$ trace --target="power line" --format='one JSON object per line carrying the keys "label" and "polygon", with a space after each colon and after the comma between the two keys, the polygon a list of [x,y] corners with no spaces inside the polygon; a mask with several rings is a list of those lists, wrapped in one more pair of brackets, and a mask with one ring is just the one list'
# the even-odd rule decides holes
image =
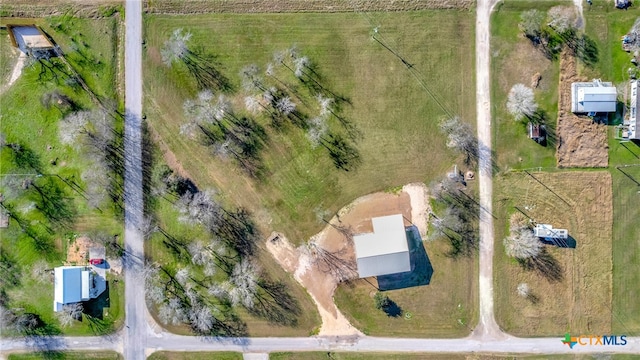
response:
{"label": "power line", "polygon": [[382,46],[398,58],[403,63],[410,73],[418,83],[448,117],[454,117],[454,112],[445,106],[442,101],[438,99],[437,95],[428,87],[424,79],[424,75],[422,74],[396,50],[390,46],[388,41],[384,38],[372,21],[370,17],[354,5],[354,11],[363,17],[373,28],[373,32],[372,38]]}

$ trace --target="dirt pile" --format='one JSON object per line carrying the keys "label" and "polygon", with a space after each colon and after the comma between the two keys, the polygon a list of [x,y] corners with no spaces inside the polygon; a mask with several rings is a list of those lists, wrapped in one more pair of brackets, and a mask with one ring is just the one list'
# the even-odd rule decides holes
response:
{"label": "dirt pile", "polygon": [[557,131],[557,150],[556,155],[558,167],[608,167],[607,125],[594,123],[591,119],[577,116],[571,112],[571,86],[572,82],[586,81],[578,77],[576,66],[576,58],[566,50],[561,54],[560,67],[559,104]]}

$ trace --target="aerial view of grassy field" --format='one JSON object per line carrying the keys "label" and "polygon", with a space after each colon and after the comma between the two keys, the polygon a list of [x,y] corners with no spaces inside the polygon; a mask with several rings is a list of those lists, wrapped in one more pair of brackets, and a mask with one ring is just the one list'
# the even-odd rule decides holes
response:
{"label": "aerial view of grassy field", "polygon": [[[498,161],[503,168],[541,169],[555,173],[544,175],[570,178],[577,175],[573,173],[556,173],[554,160],[555,146],[542,147],[526,137],[525,127],[520,127],[519,134],[512,134],[509,129],[515,125],[506,110],[506,95],[513,83],[521,82],[529,86],[530,77],[537,72],[542,76],[535,92],[538,104],[552,120],[556,117],[558,105],[558,60],[550,60],[542,55],[518,29],[521,13],[534,8],[540,10],[567,2],[506,2],[498,6],[492,17],[492,47],[499,51],[493,61],[493,99],[498,99],[494,104],[495,138]],[[634,142],[622,143],[614,139],[615,127],[621,120],[622,113],[610,116],[607,147],[613,210],[611,252],[612,270],[606,270],[611,276],[610,282],[601,278],[611,289],[611,300],[607,311],[611,317],[608,326],[603,318],[599,320],[605,328],[624,333],[638,333],[638,303],[633,300],[638,295],[637,274],[626,270],[637,260],[629,249],[638,248],[637,235],[632,219],[638,215],[637,210],[629,205],[636,196],[636,167],[618,167],[638,163],[639,146]],[[630,55],[620,48],[620,37],[630,30],[638,14],[617,10],[611,2],[595,1],[593,5],[585,7],[585,33],[595,46],[594,56],[591,62],[577,61],[577,75],[584,79],[600,78],[604,81],[612,81],[622,92],[628,90]],[[532,278],[517,278],[509,271],[510,277],[495,279],[498,290],[496,301],[498,305],[498,321],[507,329],[518,324],[524,324],[526,316],[546,318],[551,316],[541,314],[550,309],[517,296],[516,286]],[[499,255],[499,268],[517,266],[505,256],[501,240],[508,235],[509,215],[519,212],[512,206],[517,206],[522,209],[529,204],[524,200],[541,192],[532,190],[518,195],[511,179],[516,175],[511,174],[496,177],[499,193],[495,200],[496,205],[503,212],[496,229],[496,250]],[[564,330],[551,324],[539,324],[536,331],[532,323],[513,331],[524,334],[550,334],[554,327],[559,334]],[[531,312],[523,318],[515,315],[522,306]],[[593,191],[604,185],[597,181],[586,183]],[[526,58],[538,60],[509,61],[508,59],[526,54]],[[584,249],[583,260],[593,255],[592,250]],[[559,192],[569,191],[569,184],[560,186]],[[563,206],[562,200],[553,207]],[[549,209],[546,218],[555,211]],[[559,261],[566,268],[569,263]],[[610,296],[603,295],[605,303]],[[575,323],[569,329],[582,325]],[[620,100],[627,98],[621,95]]]}
{"label": "aerial view of grassy field", "polygon": [[[300,244],[319,231],[338,209],[359,196],[416,181],[428,183],[441,177],[460,158],[448,150],[437,126],[442,119],[456,115],[469,122],[474,118],[473,43],[459,41],[473,35],[473,20],[469,13],[461,11],[418,11],[393,13],[341,13],[333,14],[191,15],[187,27],[180,16],[147,15],[145,19],[145,112],[148,124],[163,160],[180,176],[191,179],[200,190],[215,189],[217,198],[226,206],[248,209],[264,238],[273,230],[281,232],[295,244]],[[223,152],[216,145],[202,141],[184,135],[191,113],[185,110],[190,106],[200,110],[216,102],[217,109],[225,99],[230,122],[236,127],[241,118],[263,134],[256,140],[258,152],[249,159],[238,157],[234,149]],[[189,63],[175,62],[168,66],[166,56],[168,41],[189,33],[187,43],[192,62],[203,65],[205,60],[214,79],[193,78]],[[282,122],[282,110],[264,110],[274,94],[295,103],[295,111]],[[166,259],[171,256],[158,234],[146,247],[151,258]],[[292,280],[273,265],[273,260],[260,256],[261,266],[275,277]],[[169,203],[158,207],[163,228],[176,228],[170,217],[162,215]],[[316,325],[309,317],[296,332],[307,335]],[[458,259],[465,269],[473,268],[473,258]],[[259,322],[246,322],[250,333],[255,335]],[[185,237],[187,242],[199,237],[198,233],[190,230]],[[247,98],[253,98],[254,108],[248,107]],[[319,141],[314,143],[313,134],[319,135]],[[311,305],[303,301],[303,310]],[[274,330],[263,327],[272,336]],[[253,83],[247,84],[248,72]],[[449,330],[458,325],[444,325]],[[409,299],[411,293],[398,299]],[[186,265],[178,261],[176,268]]]}
{"label": "aerial view of grassy field", "polygon": [[[561,334],[568,329],[577,332],[595,331],[609,333],[612,327],[611,311],[612,285],[612,240],[613,209],[610,174],[605,171],[593,172],[514,172],[500,177],[496,182],[496,217],[496,273],[504,275],[495,277],[496,289],[496,315],[498,323],[505,331],[518,336],[542,335],[551,336]],[[527,218],[537,223],[550,224],[555,228],[568,229],[570,238],[565,245],[545,245],[542,254],[526,264],[507,257],[501,240],[508,235],[509,219],[513,214],[521,212]],[[527,296],[520,295],[516,289],[523,283],[530,289]]]}
{"label": "aerial view of grassy field", "polygon": [[[63,326],[52,311],[53,297],[53,283],[52,268],[68,263],[67,252],[76,247],[76,238],[89,234],[111,239],[122,232],[118,176],[105,177],[116,172],[117,166],[109,168],[100,152],[84,136],[97,130],[89,125],[92,120],[103,119],[107,130],[122,127],[121,119],[109,115],[99,116],[99,102],[115,111],[120,98],[115,90],[117,69],[116,52],[117,35],[114,31],[119,18],[90,19],[67,16],[54,16],[41,19],[1,19],[2,24],[37,24],[54,39],[65,55],[67,63],[56,57],[28,62],[17,81],[3,89],[0,103],[2,143],[0,180],[2,197],[2,214],[10,219],[8,228],[2,230],[2,306],[17,316],[36,316],[39,328],[18,330],[46,334],[61,333],[79,335],[110,333],[120,326],[123,316],[123,283],[111,281],[118,278],[108,274],[109,290],[104,302],[94,303],[97,309],[86,308],[81,321],[73,321]],[[85,133],[68,131],[63,124],[73,118],[86,120]],[[13,334],[17,330],[7,325],[5,334]],[[3,31],[3,44],[9,44],[7,31]],[[87,86],[88,92],[81,87],[82,80]]]}
{"label": "aerial view of grassy field", "polygon": [[539,74],[539,81],[534,89],[536,101],[548,120],[553,124],[557,115],[558,91],[557,87],[559,70],[558,62],[547,59],[539,50],[535,49],[518,29],[521,13],[526,10],[535,9],[543,11],[560,4],[570,4],[570,2],[554,1],[533,2],[521,1],[510,1],[497,4],[492,16],[491,25],[492,36],[491,40],[493,57],[491,62],[492,80],[492,95],[493,137],[497,164],[501,169],[516,168],[546,167],[555,165],[555,144],[549,143],[545,147],[527,138],[526,121],[517,121],[508,113],[506,105],[508,92],[516,84],[521,83],[529,87]]}
{"label": "aerial view of grassy field", "polygon": [[[350,14],[202,15],[190,16],[188,28],[179,17],[151,16],[147,18],[145,88],[148,92],[146,112],[150,123],[195,182],[201,186],[216,186],[232,203],[252,209],[261,223],[284,232],[293,241],[300,242],[320,230],[323,225],[317,219],[317,212],[333,212],[360,195],[415,181],[425,181],[441,174],[454,162],[454,156],[446,152],[443,139],[437,132],[437,122],[446,114],[396,56],[371,37],[376,26],[383,41],[408,61],[424,80],[426,85],[451,112],[470,120],[474,117],[473,62],[473,44],[456,41],[471,33],[473,23],[467,12],[426,12]],[[196,95],[196,87],[185,79],[185,75],[167,68],[161,61],[160,49],[173,30],[182,27],[193,34],[191,41],[214,55],[224,74],[236,89],[242,87],[238,74],[243,67],[255,63],[263,72],[275,53],[296,46],[316,67],[326,88],[346,100],[341,105],[341,116],[353,130],[361,164],[351,171],[336,170],[324,149],[312,147],[303,132],[293,129],[283,133],[272,132],[262,156],[266,168],[263,181],[254,181],[246,176],[232,163],[221,161],[201,145],[177,135],[184,120],[182,103]],[[306,99],[298,105],[311,112],[316,106],[314,99]],[[278,69],[287,82],[297,81],[292,74]],[[424,54],[424,48],[438,50],[437,54]],[[209,41],[213,33],[218,41]],[[424,29],[425,24],[432,24],[430,29]]]}

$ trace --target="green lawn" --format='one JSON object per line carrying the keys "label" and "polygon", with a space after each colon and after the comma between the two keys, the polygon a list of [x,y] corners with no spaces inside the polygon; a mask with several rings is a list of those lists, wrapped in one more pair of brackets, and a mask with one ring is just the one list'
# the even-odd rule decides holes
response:
{"label": "green lawn", "polygon": [[[123,283],[113,283],[114,278],[109,277],[110,290],[101,301],[105,311],[93,312],[94,318],[84,317],[82,322],[77,322],[65,329],[60,328],[52,310],[53,294],[53,279],[45,279],[32,274],[34,264],[43,262],[47,269],[62,265],[66,258],[68,240],[87,233],[100,232],[113,236],[121,234],[122,228],[119,217],[118,199],[107,199],[94,209],[87,202],[87,185],[81,175],[91,162],[82,152],[61,143],[59,139],[59,121],[74,108],[58,108],[55,104],[47,108],[41,100],[44,94],[57,91],[71,99],[77,110],[92,110],[97,107],[88,94],[69,81],[74,71],[78,72],[94,93],[113,110],[119,101],[115,85],[117,38],[112,30],[117,22],[116,17],[97,20],[93,19],[65,17],[65,27],[54,29],[48,25],[61,19],[57,17],[41,19],[0,19],[0,23],[24,24],[33,23],[40,25],[62,48],[74,70],[69,70],[60,59],[54,58],[47,65],[53,68],[42,67],[37,62],[24,70],[19,79],[0,97],[0,132],[7,145],[0,149],[0,191],[4,196],[3,206],[15,214],[7,229],[0,229],[2,241],[3,262],[17,264],[12,273],[18,280],[1,282],[3,305],[11,309],[20,309],[38,314],[46,326],[47,332],[80,335],[104,334],[116,330],[121,324],[123,316]],[[113,126],[117,129],[123,125],[116,116]],[[32,185],[27,188],[22,183],[31,179]],[[79,44],[77,49],[72,49],[71,43]]]}
{"label": "green lawn", "polygon": [[373,296],[377,290],[371,283],[361,280],[339,285],[334,297],[337,305],[354,326],[366,334],[371,336],[446,337],[466,337],[474,327],[477,321],[477,280],[476,275],[477,259],[462,257],[454,258],[447,254],[451,249],[446,240],[441,239],[424,243],[429,260],[433,268],[433,273],[428,285],[392,290],[383,292],[402,309],[404,315],[396,317],[389,317],[382,311],[375,308]]}
{"label": "green lawn", "polygon": [[[444,140],[437,131],[437,123],[445,114],[397,57],[371,38],[373,27],[378,26],[382,40],[404,57],[446,108],[473,123],[475,108],[473,78],[473,41],[459,41],[473,36],[474,14],[456,11],[410,12],[362,14],[324,14],[194,15],[187,18],[178,16],[146,16],[145,21],[145,110],[151,124],[199,187],[217,187],[230,203],[249,208],[256,215],[263,231],[282,230],[294,243],[300,243],[321,229],[323,225],[316,217],[317,211],[333,212],[361,195],[414,181],[428,181],[442,174],[454,162],[454,156],[445,150]],[[240,87],[239,70],[246,65],[255,63],[264,71],[274,52],[295,46],[317,66],[323,85],[334,93],[348,98],[341,113],[361,135],[355,142],[363,163],[358,168],[348,172],[335,169],[324,148],[311,148],[303,132],[296,128],[280,132],[273,131],[262,116],[256,119],[266,126],[269,137],[267,147],[261,154],[267,170],[263,181],[254,181],[240,172],[234,163],[221,161],[203,147],[177,135],[184,118],[181,104],[196,95],[195,83],[182,71],[168,69],[161,62],[159,51],[173,30],[181,27],[193,33],[192,43],[217,56],[221,71],[238,91]],[[315,99],[303,96],[301,109],[310,116],[315,116]],[[281,71],[280,75],[289,86],[300,88],[294,77]],[[339,128],[338,119],[332,118],[332,127]]]}
{"label": "green lawn", "polygon": [[640,186],[635,182],[640,182],[640,166],[619,169],[612,168],[610,171],[612,175],[613,185],[614,218],[613,233],[613,290],[612,313],[612,328],[614,332],[632,335],[640,335],[640,303],[638,299],[640,295],[640,272],[631,270],[640,262],[639,250],[640,246],[640,230],[637,225],[637,220],[640,212],[634,204],[640,199]]}
{"label": "green lawn", "polygon": [[95,352],[73,351],[67,351],[63,352],[32,353],[10,354],[8,357],[9,360],[37,360],[45,358],[45,359],[66,360],[82,360],[86,359],[91,360],[121,360],[122,356],[118,353],[105,351]]}
{"label": "green lawn", "polygon": [[613,6],[613,3],[602,1],[594,1],[594,4],[589,11],[585,11],[585,16],[586,26],[585,30],[586,34],[596,42],[598,46],[598,61],[595,65],[593,70],[585,69],[584,76],[601,76],[608,81],[618,84],[629,79],[628,69],[633,66],[630,54],[622,50],[621,43],[621,37],[629,32],[638,16],[637,11],[621,11]]}
{"label": "green lawn", "polygon": [[146,359],[151,360],[207,360],[211,359],[222,360],[239,360],[243,359],[242,353],[236,352],[174,352],[160,351],[152,354]]}
{"label": "green lawn", "polygon": [[555,167],[555,145],[542,146],[528,138],[525,120],[516,122],[506,109],[507,96],[512,86],[519,83],[530,86],[533,74],[541,74],[541,79],[538,88],[534,89],[536,102],[545,113],[550,124],[555,124],[557,118],[559,62],[546,59],[540,51],[535,49],[518,28],[521,12],[533,9],[544,11],[555,5],[571,5],[571,2],[555,1],[534,2],[530,1],[506,1],[498,4],[491,18],[491,73],[492,79],[491,86],[494,150],[496,154],[498,166],[502,169],[524,169],[536,167]]}
{"label": "green lawn", "polygon": [[[640,180],[640,167],[633,167],[616,169],[617,166],[629,164],[640,164],[640,143],[621,143],[614,139],[613,127],[609,133],[609,160],[613,183],[614,221],[613,232],[613,285],[612,326],[615,333],[640,334],[640,304],[637,300],[640,295],[640,274],[636,271],[628,271],[640,261],[637,255],[640,244],[640,231],[636,225],[640,212],[633,204],[639,196],[640,187],[634,181]],[[629,77],[627,69],[634,65],[630,64],[631,55],[623,51],[620,45],[620,38],[630,30],[638,15],[637,11],[621,11],[614,8],[612,4],[603,1],[594,3],[592,11],[585,12],[586,22],[586,33],[597,42],[599,53],[599,60],[593,70],[585,69],[585,73],[592,77],[596,75],[628,88]]]}

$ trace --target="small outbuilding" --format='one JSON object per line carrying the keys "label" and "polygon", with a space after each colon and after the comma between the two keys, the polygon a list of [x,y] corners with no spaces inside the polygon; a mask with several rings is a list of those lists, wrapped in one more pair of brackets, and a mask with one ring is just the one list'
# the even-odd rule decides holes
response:
{"label": "small outbuilding", "polygon": [[546,139],[546,129],[545,125],[537,124],[532,123],[534,122],[529,122],[527,126],[528,130],[528,134],[529,138],[539,143],[543,143]]}
{"label": "small outbuilding", "polygon": [[615,112],[617,103],[617,89],[609,82],[602,82],[598,79],[591,82],[576,82],[572,84],[571,91],[572,101],[570,110],[574,113],[590,113],[588,114]]}
{"label": "small outbuilding", "polygon": [[27,55],[33,56],[37,58],[45,56],[55,56],[55,47],[53,43],[45,33],[36,25],[14,25],[8,24],[7,27],[10,37],[12,45]]}
{"label": "small outbuilding", "polygon": [[410,256],[408,244],[404,224],[404,220],[401,214],[372,218],[373,233],[354,235],[354,241],[358,272],[360,278],[392,274],[411,271]]}

